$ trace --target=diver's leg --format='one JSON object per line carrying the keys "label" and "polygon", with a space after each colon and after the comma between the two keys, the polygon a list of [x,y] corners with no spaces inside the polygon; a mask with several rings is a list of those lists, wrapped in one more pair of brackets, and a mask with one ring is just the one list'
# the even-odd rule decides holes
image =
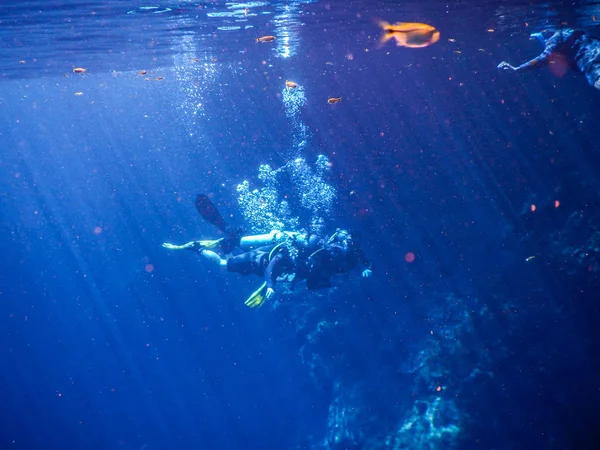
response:
{"label": "diver's leg", "polygon": [[225,268],[230,272],[234,272],[239,273],[243,275],[248,275],[254,272],[255,261],[258,251],[250,251],[228,258],[225,262]]}
{"label": "diver's leg", "polygon": [[600,91],[600,43],[596,43],[595,45],[590,45],[587,49],[583,58],[584,69],[583,70],[585,76],[589,84]]}
{"label": "diver's leg", "polygon": [[595,63],[586,71],[585,76],[589,84],[600,91],[600,61]]}
{"label": "diver's leg", "polygon": [[227,268],[227,260],[220,257],[220,255],[215,252],[206,249],[200,252],[201,256],[210,261],[214,264],[222,268]]}

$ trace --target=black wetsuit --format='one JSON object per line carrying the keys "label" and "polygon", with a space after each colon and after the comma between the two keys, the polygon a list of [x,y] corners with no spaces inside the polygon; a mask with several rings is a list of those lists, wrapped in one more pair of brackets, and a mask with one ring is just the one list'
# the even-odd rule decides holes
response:
{"label": "black wetsuit", "polygon": [[281,247],[275,251],[270,260],[269,257],[275,246],[264,246],[227,259],[227,270],[245,275],[254,274],[264,278],[268,288],[273,288],[278,277],[285,273],[294,273],[294,265],[289,255],[289,253],[285,247]]}
{"label": "black wetsuit", "polygon": [[537,57],[517,67],[517,71],[529,70],[534,68],[546,66],[551,62],[553,57],[560,55],[565,58],[570,68],[575,70],[584,74],[589,84],[598,88],[595,84],[600,78],[600,40],[579,29],[563,29],[555,32],[545,43],[545,47],[544,52]]}
{"label": "black wetsuit", "polygon": [[362,264],[365,268],[369,268],[371,265],[362,248],[353,241],[348,245],[343,245],[335,242],[325,246],[325,247],[312,255],[306,267],[306,271],[301,275],[306,279],[307,289],[312,290],[332,287],[331,276],[348,272]]}

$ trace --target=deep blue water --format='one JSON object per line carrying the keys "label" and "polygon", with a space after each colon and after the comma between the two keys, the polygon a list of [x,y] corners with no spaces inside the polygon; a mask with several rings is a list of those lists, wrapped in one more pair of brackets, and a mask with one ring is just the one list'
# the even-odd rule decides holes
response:
{"label": "deep blue water", "polygon": [[[1,406],[0,449],[215,449],[404,448],[589,449],[598,448],[599,379],[597,321],[598,270],[593,255],[577,256],[565,249],[593,241],[598,201],[600,96],[579,73],[569,72],[559,78],[548,69],[514,75],[495,69],[502,59],[520,64],[541,52],[528,33],[556,24],[586,27],[593,34],[598,6],[592,3],[574,5],[510,2],[411,2],[226,2],[146,4],[138,1],[4,2],[0,9],[0,107],[0,188],[1,240],[0,301]],[[196,214],[195,194],[208,193],[229,222],[244,226],[236,186],[246,179],[256,188],[261,164],[279,167],[300,157],[311,163],[324,154],[332,165],[327,181],[338,193],[327,220],[330,232],[339,226],[356,229],[373,264],[373,278],[349,277],[346,285],[317,297],[301,289],[280,298],[279,306],[250,310],[243,302],[259,279],[218,272],[192,252],[167,252],[160,244],[218,237],[215,229]],[[427,48],[377,47],[377,19],[431,23],[441,32],[441,41]],[[433,421],[447,430],[439,435],[421,426],[410,444],[385,438],[430,409],[444,412],[446,403],[450,417]],[[591,218],[589,227],[569,235],[564,230],[575,213]],[[296,81],[300,93],[289,103],[284,81]],[[274,43],[255,43],[257,36],[277,35]],[[340,104],[327,104],[328,97],[342,97]],[[283,195],[298,193],[292,182]]]}

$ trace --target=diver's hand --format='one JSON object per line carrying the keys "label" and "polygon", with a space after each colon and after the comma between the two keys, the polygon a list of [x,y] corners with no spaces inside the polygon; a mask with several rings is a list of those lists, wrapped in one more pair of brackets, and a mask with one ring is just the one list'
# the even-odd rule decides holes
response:
{"label": "diver's hand", "polygon": [[500,62],[497,67],[498,69],[509,70],[515,71],[516,69],[516,67],[512,66],[512,65],[505,61]]}
{"label": "diver's hand", "polygon": [[268,288],[266,291],[265,297],[266,299],[270,299],[275,293],[275,292],[272,288]]}
{"label": "diver's hand", "polygon": [[372,270],[370,269],[365,269],[362,273],[362,277],[365,278],[367,278],[371,276],[372,274]]}

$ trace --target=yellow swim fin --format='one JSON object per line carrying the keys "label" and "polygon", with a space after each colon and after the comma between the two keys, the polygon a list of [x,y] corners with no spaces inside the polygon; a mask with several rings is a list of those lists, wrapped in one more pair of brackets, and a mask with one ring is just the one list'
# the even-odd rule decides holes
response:
{"label": "yellow swim fin", "polygon": [[182,249],[186,249],[193,250],[198,252],[207,249],[211,249],[219,245],[224,238],[213,240],[206,240],[192,241],[182,245],[176,245],[168,243],[163,243],[162,245],[164,248],[177,250]]}
{"label": "yellow swim fin", "polygon": [[217,246],[224,238],[219,238],[221,239],[211,240],[202,240],[198,241],[202,249],[211,249]]}
{"label": "yellow swim fin", "polygon": [[245,305],[251,308],[254,308],[262,306],[264,304],[265,298],[264,292],[267,285],[265,281],[256,291],[252,293],[248,299],[246,300]]}

